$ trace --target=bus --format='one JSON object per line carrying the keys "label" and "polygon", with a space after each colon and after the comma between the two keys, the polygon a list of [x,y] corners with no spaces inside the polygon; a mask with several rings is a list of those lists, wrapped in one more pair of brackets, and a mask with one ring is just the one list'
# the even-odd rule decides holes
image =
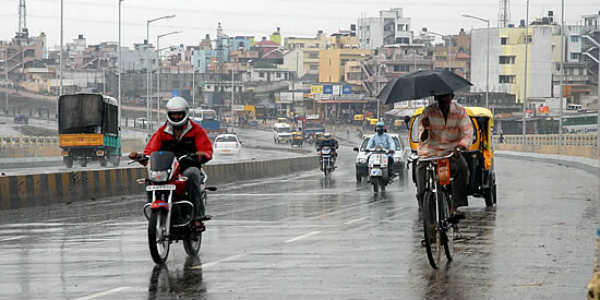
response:
{"label": "bus", "polygon": [[223,133],[220,123],[218,119],[216,111],[211,109],[190,109],[190,118],[195,122],[201,125],[207,133],[210,139],[213,140],[219,134]]}

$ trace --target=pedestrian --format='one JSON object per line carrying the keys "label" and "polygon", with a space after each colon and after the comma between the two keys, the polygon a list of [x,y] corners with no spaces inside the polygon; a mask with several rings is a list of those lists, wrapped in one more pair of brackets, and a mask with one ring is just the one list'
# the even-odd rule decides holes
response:
{"label": "pedestrian", "polygon": [[504,139],[503,132],[504,131],[500,130],[499,142],[502,143],[504,143]]}

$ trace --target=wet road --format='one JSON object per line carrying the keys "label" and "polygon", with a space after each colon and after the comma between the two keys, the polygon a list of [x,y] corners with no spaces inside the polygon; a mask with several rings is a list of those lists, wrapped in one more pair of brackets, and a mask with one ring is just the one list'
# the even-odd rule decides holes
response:
{"label": "wet road", "polygon": [[200,258],[187,260],[181,244],[173,244],[166,268],[155,267],[148,253],[145,234],[146,222],[141,213],[142,197],[129,197],[43,208],[0,212],[0,298],[13,299],[342,299],[583,299],[592,270],[595,230],[598,225],[598,178],[583,171],[551,164],[501,158],[497,159],[498,209],[485,210],[482,199],[472,198],[461,228],[467,240],[455,244],[455,262],[439,271],[433,271],[420,244],[422,234],[412,182],[394,182],[384,195],[374,196],[369,186],[354,184],[353,153],[347,148],[340,152],[339,168],[328,182],[316,171],[260,182],[222,186],[220,191],[209,196],[208,211],[215,216],[204,235]]}

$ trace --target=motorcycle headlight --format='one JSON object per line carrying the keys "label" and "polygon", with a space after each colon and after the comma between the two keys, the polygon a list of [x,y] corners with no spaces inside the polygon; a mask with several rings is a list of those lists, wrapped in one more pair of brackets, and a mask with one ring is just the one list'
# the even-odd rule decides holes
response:
{"label": "motorcycle headlight", "polygon": [[168,172],[166,171],[150,171],[150,180],[156,182],[167,181],[169,176]]}

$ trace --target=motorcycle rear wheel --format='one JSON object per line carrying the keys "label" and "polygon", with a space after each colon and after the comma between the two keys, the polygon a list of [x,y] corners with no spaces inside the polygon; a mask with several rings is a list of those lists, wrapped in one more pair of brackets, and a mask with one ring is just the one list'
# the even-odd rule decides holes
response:
{"label": "motorcycle rear wheel", "polygon": [[[202,244],[202,233],[190,232],[188,238],[183,241],[183,246],[185,251],[188,256],[197,256]],[[193,239],[194,235],[196,238],[196,240]]]}
{"label": "motorcycle rear wheel", "polygon": [[151,214],[150,219],[148,226],[148,241],[150,253],[153,260],[156,264],[162,264],[166,262],[169,253],[170,243],[163,235],[166,231],[166,224],[167,212],[163,210],[153,210]]}

